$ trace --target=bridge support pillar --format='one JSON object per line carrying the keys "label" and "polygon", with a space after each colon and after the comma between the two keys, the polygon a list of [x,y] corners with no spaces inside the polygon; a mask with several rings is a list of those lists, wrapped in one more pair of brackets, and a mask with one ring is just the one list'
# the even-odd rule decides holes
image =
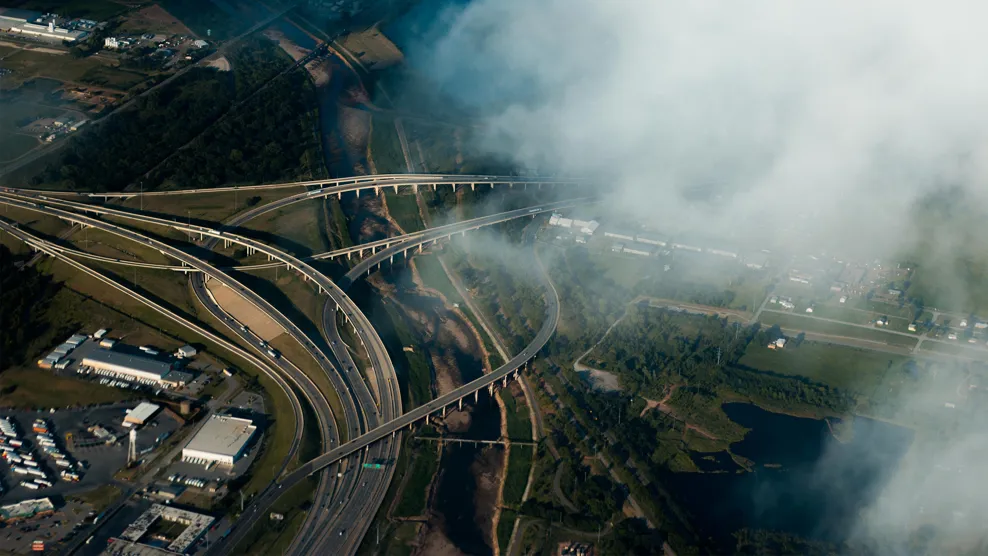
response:
{"label": "bridge support pillar", "polygon": [[349,252],[346,253],[347,260],[350,260],[350,257],[351,253]]}
{"label": "bridge support pillar", "polygon": [[398,185],[396,185],[398,184],[394,185],[394,190],[396,195],[398,192]]}
{"label": "bridge support pillar", "polygon": [[475,390],[473,394],[474,394],[475,405],[477,402],[478,404],[479,394],[479,390]]}
{"label": "bridge support pillar", "polygon": [[461,397],[458,401],[458,408],[461,412],[462,410],[463,401]]}
{"label": "bridge support pillar", "polygon": [[445,418],[446,414],[446,406],[443,406],[442,409],[442,417]]}
{"label": "bridge support pillar", "polygon": [[475,183],[471,183],[470,185],[471,187],[471,191],[475,191],[475,187],[476,185]]}
{"label": "bridge support pillar", "polygon": [[389,264],[392,264],[393,266],[393,256],[392,254],[389,258]]}
{"label": "bridge support pillar", "polygon": [[392,431],[392,438],[393,440],[396,436],[396,431]]}
{"label": "bridge support pillar", "polygon": [[337,193],[338,197],[338,200],[341,200],[342,196],[342,191],[338,191]]}
{"label": "bridge support pillar", "polygon": [[417,183],[412,185],[413,189],[413,193],[417,194],[418,192],[418,185]]}
{"label": "bridge support pillar", "polygon": [[422,253],[423,248],[423,244],[420,243],[418,246],[418,252],[421,253]]}
{"label": "bridge support pillar", "polygon": [[506,375],[503,379],[502,386],[504,388],[508,387],[507,386],[507,382],[508,378]]}
{"label": "bridge support pillar", "polygon": [[494,389],[493,383],[490,383],[488,387],[489,393],[489,395],[493,397],[493,393]]}
{"label": "bridge support pillar", "polygon": [[359,198],[360,194],[360,189],[355,189],[356,197]]}
{"label": "bridge support pillar", "polygon": [[410,422],[408,426],[409,427],[409,431],[411,431],[413,427],[413,423],[415,422]]}
{"label": "bridge support pillar", "polygon": [[376,197],[377,195],[378,197],[380,193],[380,189],[379,187],[375,187],[374,189]]}

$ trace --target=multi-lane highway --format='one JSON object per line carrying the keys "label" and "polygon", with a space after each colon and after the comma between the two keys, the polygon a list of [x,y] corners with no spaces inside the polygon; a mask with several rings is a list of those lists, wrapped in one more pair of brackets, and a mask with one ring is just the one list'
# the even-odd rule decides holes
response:
{"label": "multi-lane highway", "polygon": [[[295,382],[299,378],[286,373],[287,379],[264,361],[222,337],[180,316],[143,295],[112,279],[63,255],[49,243],[5,221],[0,220],[0,228],[14,236],[40,252],[48,254],[85,273],[147,306],[185,328],[218,346],[241,358],[272,379],[289,400],[292,406],[294,422],[292,442],[276,475],[281,475],[296,456],[300,447],[305,424],[302,406],[289,381]],[[89,531],[80,533],[77,541],[68,547],[65,552],[70,553],[80,547],[85,538],[89,538],[99,524],[94,524]],[[106,510],[108,516],[121,507],[128,496],[123,496]],[[144,478],[148,481],[153,478],[154,473],[148,473]],[[266,488],[278,488],[273,484]]]}
{"label": "multi-lane highway", "polygon": [[[199,270],[203,276],[217,280],[232,289],[278,324],[294,339],[315,356],[322,365],[332,367],[327,358],[305,335],[297,325],[277,310],[264,299],[232,277],[202,260],[162,242],[117,225],[76,213],[40,204],[9,194],[1,194],[0,203],[55,216],[70,222],[99,229],[131,241],[146,245]],[[324,393],[320,391],[311,378],[292,366],[286,364],[282,368],[302,390],[317,417],[320,437],[325,447],[339,443],[337,434],[333,430],[335,422],[329,403]],[[259,339],[240,328],[243,337],[249,344],[267,357],[273,359]],[[214,304],[205,302],[207,307],[223,322],[236,331],[239,327],[232,326],[230,317],[218,311]]]}
{"label": "multi-lane highway", "polygon": [[[570,200],[543,204],[504,212],[395,236],[316,254],[301,258],[306,262],[317,260],[330,260],[338,257],[355,255],[362,258],[365,252],[376,253],[378,249],[384,249],[400,243],[410,242],[409,246],[415,246],[446,237],[519,218],[596,202],[591,198],[579,198]],[[128,260],[98,255],[70,247],[58,245],[52,245],[63,253],[104,263],[158,270],[169,270],[190,273],[199,271],[184,265],[159,264]],[[229,267],[219,267],[225,270],[257,270],[284,266],[283,262],[267,262],[269,263],[246,264]],[[247,219],[237,218],[229,223],[216,229],[221,230],[231,229],[244,224]],[[250,218],[255,218],[273,208],[254,214]],[[70,208],[78,209],[84,205],[64,205]],[[166,221],[174,225],[177,221]],[[195,227],[196,234],[200,227]],[[418,237],[422,241],[415,242]]]}
{"label": "multi-lane highway", "polygon": [[[218,547],[220,552],[231,550],[283,490],[347,457],[359,464],[369,458],[395,460],[398,446],[397,431],[462,399],[507,378],[535,355],[553,333],[559,307],[547,298],[549,316],[531,345],[494,372],[402,416],[395,371],[383,344],[368,320],[343,290],[376,264],[431,241],[435,242],[460,232],[525,216],[532,216],[590,200],[565,201],[488,216],[317,256],[322,259],[370,250],[372,255],[353,268],[339,287],[302,259],[230,231],[258,215],[309,199],[372,188],[426,185],[440,183],[498,183],[494,177],[474,176],[464,180],[435,176],[410,180],[405,176],[364,179],[294,195],[240,214],[219,229],[184,224],[131,211],[41,197],[23,197],[12,192],[0,196],[0,203],[54,215],[67,221],[87,225],[147,245],[182,263],[168,268],[200,273],[194,278],[195,290],[202,303],[235,333],[258,350],[265,346],[253,342],[250,334],[217,306],[203,285],[207,279],[218,279],[271,317],[308,350],[321,365],[351,410],[345,409],[350,439],[341,446],[330,440],[324,430],[323,438],[331,448],[324,454],[298,468],[258,497],[237,525],[235,534]],[[223,271],[166,244],[122,227],[82,215],[75,211],[132,220],[147,225],[164,226],[199,236],[205,246],[235,243],[276,260],[272,265],[285,265],[313,281],[321,293],[329,294],[322,327],[337,367],[332,366],[323,351],[268,304]],[[326,494],[326,481],[321,482],[314,507],[291,549],[291,553],[354,553],[385,493],[393,471],[389,465],[387,471],[363,480],[358,472],[347,471],[332,495]],[[368,354],[367,378],[372,380],[377,399],[373,397],[337,330],[336,315],[340,313]],[[48,246],[60,256],[79,253],[71,248]],[[299,187],[303,182],[276,184],[264,187]],[[511,183],[538,181],[512,178]]]}

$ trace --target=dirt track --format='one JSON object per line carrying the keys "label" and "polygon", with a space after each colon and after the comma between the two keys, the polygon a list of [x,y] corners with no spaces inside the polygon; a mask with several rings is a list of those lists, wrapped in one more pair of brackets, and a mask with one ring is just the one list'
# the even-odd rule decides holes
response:
{"label": "dirt track", "polygon": [[259,337],[268,342],[285,331],[277,324],[262,313],[237,293],[215,281],[212,281],[206,285],[218,304],[240,322],[246,325]]}

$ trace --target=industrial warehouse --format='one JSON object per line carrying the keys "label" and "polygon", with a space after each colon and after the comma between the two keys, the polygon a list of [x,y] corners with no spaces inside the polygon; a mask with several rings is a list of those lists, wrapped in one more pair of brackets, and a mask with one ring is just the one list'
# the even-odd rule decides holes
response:
{"label": "industrial warehouse", "polygon": [[7,8],[0,8],[0,31],[44,39],[51,41],[65,41],[71,43],[83,39],[89,35],[91,31],[100,26],[100,22],[84,19],[67,19],[51,13],[43,13],[27,10]]}
{"label": "industrial warehouse", "polygon": [[210,466],[216,464],[232,466],[244,453],[246,446],[257,430],[251,420],[223,415],[213,415],[182,451],[182,461]]}
{"label": "industrial warehouse", "polygon": [[181,524],[186,526],[177,537],[168,540],[167,550],[173,553],[184,553],[198,539],[203,535],[214,521],[213,517],[206,515],[158,504],[154,504],[121,534],[120,538],[133,543],[138,543],[141,548],[154,546],[141,544],[157,520]]}
{"label": "industrial warehouse", "polygon": [[182,387],[192,378],[190,374],[175,370],[173,363],[139,355],[100,349],[92,352],[83,359],[81,365],[97,374],[137,381],[146,384],[156,384],[168,387]]}

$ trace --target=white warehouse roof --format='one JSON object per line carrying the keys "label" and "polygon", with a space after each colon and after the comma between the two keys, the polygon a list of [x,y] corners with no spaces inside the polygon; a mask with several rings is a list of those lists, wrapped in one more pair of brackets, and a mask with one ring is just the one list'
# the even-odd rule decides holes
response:
{"label": "white warehouse roof", "polygon": [[153,375],[159,380],[171,371],[171,363],[155,359],[113,351],[99,349],[94,351],[82,360],[82,365],[87,366],[112,370],[122,372],[135,372],[145,375]]}
{"label": "white warehouse roof", "polygon": [[209,420],[192,439],[183,450],[184,455],[211,455],[235,459],[240,455],[257,428],[250,419],[246,419],[222,415],[212,415]]}
{"label": "white warehouse roof", "polygon": [[125,422],[134,423],[140,425],[155,415],[161,406],[147,402],[143,402],[128,412],[125,418]]}

